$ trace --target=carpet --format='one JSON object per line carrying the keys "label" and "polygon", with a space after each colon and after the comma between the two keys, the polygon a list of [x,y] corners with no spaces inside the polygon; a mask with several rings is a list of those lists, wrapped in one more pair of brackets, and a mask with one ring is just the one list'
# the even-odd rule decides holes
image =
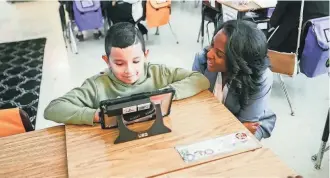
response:
{"label": "carpet", "polygon": [[36,39],[21,41],[0,44],[0,109],[17,108],[17,107],[23,109],[29,116],[32,124],[35,129],[38,104],[39,100],[40,84],[41,84],[42,74],[43,61],[46,38],[39,38],[41,39]]}

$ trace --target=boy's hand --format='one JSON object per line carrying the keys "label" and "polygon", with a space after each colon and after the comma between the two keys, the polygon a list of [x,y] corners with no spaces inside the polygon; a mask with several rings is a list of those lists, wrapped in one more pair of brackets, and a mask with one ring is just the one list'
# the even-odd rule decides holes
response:
{"label": "boy's hand", "polygon": [[93,122],[95,123],[99,123],[100,121],[99,115],[100,109],[97,109],[97,110],[94,115]]}
{"label": "boy's hand", "polygon": [[242,124],[253,134],[255,134],[255,133],[257,129],[260,125],[260,123],[258,122],[246,122]]}

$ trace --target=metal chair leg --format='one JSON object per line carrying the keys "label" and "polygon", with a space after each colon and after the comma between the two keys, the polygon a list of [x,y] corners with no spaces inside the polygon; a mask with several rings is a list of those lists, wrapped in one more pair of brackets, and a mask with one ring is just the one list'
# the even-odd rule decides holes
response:
{"label": "metal chair leg", "polygon": [[200,2],[200,0],[195,0],[195,8],[197,8]]}
{"label": "metal chair leg", "polygon": [[204,45],[204,36],[202,36],[201,39],[201,49],[203,49]]}
{"label": "metal chair leg", "polygon": [[209,30],[209,24],[212,22],[208,22],[206,26],[206,32],[208,39],[209,45],[210,43]]}
{"label": "metal chair leg", "polygon": [[326,153],[329,149],[329,145],[327,148],[326,146],[326,142],[322,142],[318,153],[317,154],[312,156],[312,160],[316,162],[315,163],[314,168],[318,170],[321,168],[323,158],[325,151]]}
{"label": "metal chair leg", "polygon": [[202,15],[202,20],[201,25],[202,23],[201,28],[201,49],[203,49],[204,45],[204,28],[205,16],[205,12],[204,14],[205,6],[204,8],[202,3],[202,6],[201,11],[202,9],[201,13],[202,11],[201,17]]}
{"label": "metal chair leg", "polygon": [[110,19],[109,21],[108,18],[104,18],[104,25],[103,23],[104,27],[104,34],[106,35],[107,32],[111,25],[110,23],[111,23]]}
{"label": "metal chair leg", "polygon": [[202,24],[201,24],[198,35],[197,42],[198,43],[199,43],[200,35],[201,37]]}
{"label": "metal chair leg", "polygon": [[59,11],[60,18],[62,30],[64,42],[65,44],[66,49],[67,48],[66,33],[65,35],[66,31],[66,27],[67,29],[66,25],[65,12],[64,5],[62,4],[60,4]]}
{"label": "metal chair leg", "polygon": [[285,84],[281,75],[279,74],[278,74],[280,81],[282,89],[284,92],[286,97],[291,110],[291,115],[294,116],[295,114],[293,108],[293,103],[292,105],[291,100],[287,90]]}
{"label": "metal chair leg", "polygon": [[78,54],[77,43],[76,45],[75,37],[73,31],[73,29],[72,22],[69,22],[68,25],[68,31],[69,29],[68,34],[70,43],[71,49],[73,53]]}
{"label": "metal chair leg", "polygon": [[312,156],[312,160],[316,162],[315,163],[314,167],[319,170],[321,167],[322,162],[323,158],[325,152],[329,150],[329,145],[327,148],[326,145],[328,141],[329,135],[329,111],[328,113],[327,119],[326,121],[323,132],[322,136],[322,140],[321,145],[317,154]]}
{"label": "metal chair leg", "polygon": [[173,30],[169,21],[168,24],[172,33],[172,35],[173,35],[175,39],[177,44],[179,44],[179,42],[176,35]]}
{"label": "metal chair leg", "polygon": [[155,35],[159,35],[159,26],[158,28],[157,26]]}

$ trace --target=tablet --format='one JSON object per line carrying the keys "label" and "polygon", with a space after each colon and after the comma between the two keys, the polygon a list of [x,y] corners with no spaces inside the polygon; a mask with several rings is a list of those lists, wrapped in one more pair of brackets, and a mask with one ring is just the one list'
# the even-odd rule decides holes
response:
{"label": "tablet", "polygon": [[155,119],[155,105],[160,104],[162,115],[164,117],[169,115],[171,110],[172,101],[176,91],[172,88],[165,88],[167,89],[158,90],[151,92],[146,92],[132,95],[114,99],[110,99],[106,100],[100,102],[100,121],[102,129],[109,129],[117,127],[117,123],[116,116],[122,115],[125,124],[127,125],[146,121],[150,120]]}

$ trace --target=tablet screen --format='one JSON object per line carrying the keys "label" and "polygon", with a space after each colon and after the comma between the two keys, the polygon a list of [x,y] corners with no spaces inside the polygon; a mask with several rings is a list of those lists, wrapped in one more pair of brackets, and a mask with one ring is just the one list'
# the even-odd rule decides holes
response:
{"label": "tablet screen", "polygon": [[112,100],[105,101],[101,102],[101,111],[100,115],[102,128],[106,129],[107,128],[112,128],[117,127],[117,123],[116,116],[121,115],[123,116],[124,123],[127,125],[135,123],[142,122],[150,120],[155,119],[156,110],[155,109],[155,104],[160,104],[162,114],[165,118],[165,116],[169,115],[174,94],[174,89],[168,89],[170,90],[165,90],[147,93],[142,93],[130,96]]}

